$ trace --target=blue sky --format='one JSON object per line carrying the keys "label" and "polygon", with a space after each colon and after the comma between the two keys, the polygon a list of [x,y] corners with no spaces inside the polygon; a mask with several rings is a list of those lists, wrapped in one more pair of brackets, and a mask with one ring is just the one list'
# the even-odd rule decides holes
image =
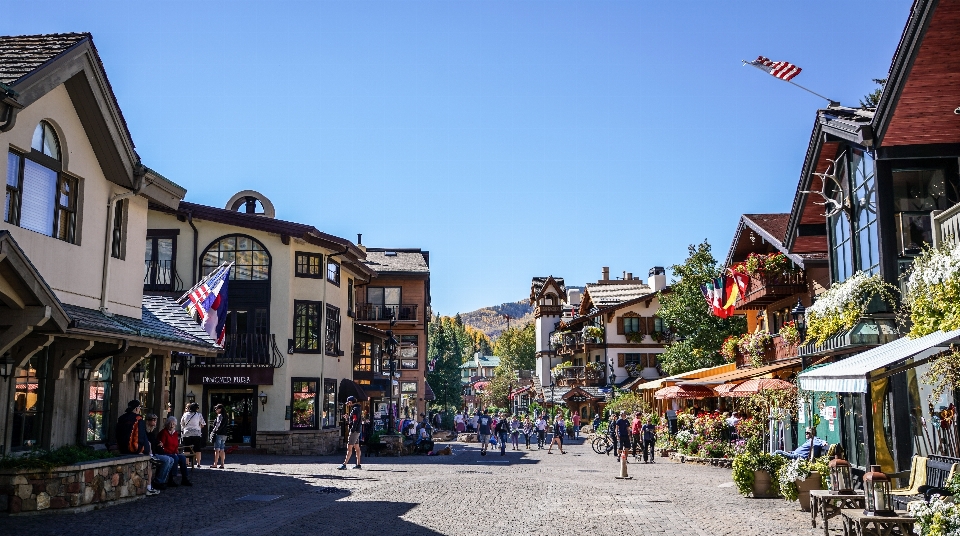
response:
{"label": "blue sky", "polygon": [[805,69],[794,81],[850,106],[874,88],[871,79],[885,77],[911,6],[910,0],[788,2],[648,1],[608,2],[515,1],[93,2],[30,0],[0,17],[0,35],[90,31],[144,163],[188,189],[188,201],[221,207],[239,189],[257,189],[273,200],[280,218],[316,225],[321,230],[375,247],[419,247],[431,251],[433,310],[447,315],[527,297],[531,276],[555,275],[577,285],[599,279],[602,266],[645,276],[649,267],[683,261],[688,244],[709,239],[718,258],[724,257],[741,213],[789,212],[819,99],[739,62],[761,55],[794,63]]}

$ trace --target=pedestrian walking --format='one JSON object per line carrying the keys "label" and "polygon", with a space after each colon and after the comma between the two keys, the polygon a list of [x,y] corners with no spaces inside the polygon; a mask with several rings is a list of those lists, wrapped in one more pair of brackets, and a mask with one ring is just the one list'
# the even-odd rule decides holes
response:
{"label": "pedestrian walking", "polygon": [[349,396],[346,401],[345,413],[348,413],[348,429],[349,433],[347,445],[347,451],[345,461],[337,468],[340,470],[345,470],[354,452],[356,456],[356,464],[353,469],[362,469],[361,462],[360,437],[362,424],[361,409],[354,396]]}
{"label": "pedestrian walking", "polygon": [[501,456],[504,456],[509,438],[510,432],[510,422],[503,412],[501,412],[497,421],[496,420],[495,429],[496,435],[500,445]]}
{"label": "pedestrian walking", "polygon": [[531,437],[534,433],[534,426],[528,414],[524,420],[522,427],[523,436],[524,434],[526,450],[530,450],[530,445]]}
{"label": "pedestrian walking", "polygon": [[521,423],[518,416],[515,414],[510,422],[510,432],[511,438],[513,445],[513,450],[519,450],[519,443],[518,443],[521,427]]}
{"label": "pedestrian walking", "polygon": [[640,412],[636,412],[633,420],[631,424],[632,452],[634,457],[639,457],[638,450],[642,449],[643,443],[642,444],[641,430],[643,422],[641,417],[643,416]]}
{"label": "pedestrian walking", "polygon": [[460,414],[456,414],[454,419],[454,423],[455,429],[458,433],[465,433],[465,422],[464,415]]}
{"label": "pedestrian walking", "polygon": [[648,458],[648,449],[650,456],[650,463],[655,463],[655,454],[654,447],[656,439],[656,428],[652,423],[652,418],[647,416],[646,423],[642,426],[641,430],[643,445],[643,454],[645,464]]}
{"label": "pedestrian walking", "polygon": [[214,450],[214,457],[213,464],[209,467],[212,469],[217,467],[219,462],[219,468],[223,470],[225,461],[225,443],[227,439],[227,419],[223,404],[217,404],[215,407],[216,416],[211,424],[210,439],[213,444]]}
{"label": "pedestrian walking", "polygon": [[558,411],[553,426],[553,436],[550,444],[548,448],[548,454],[552,454],[552,448],[554,444],[558,445],[561,454],[565,454],[563,447],[563,437],[566,432],[566,424],[562,413]]}
{"label": "pedestrian walking", "polygon": [[629,432],[630,428],[630,424],[626,417],[626,412],[621,412],[618,419],[615,422],[617,437],[620,448],[620,452],[623,453],[628,451],[630,447],[630,437]]}
{"label": "pedestrian walking", "polygon": [[489,414],[489,408],[485,412],[477,417],[477,421],[478,439],[480,443],[481,451],[481,456],[485,456],[487,451],[489,441],[492,430],[492,420]]}
{"label": "pedestrian walking", "polygon": [[544,415],[540,415],[535,423],[538,443],[538,450],[542,450],[544,446],[547,423]]}
{"label": "pedestrian walking", "polygon": [[199,412],[200,407],[198,403],[194,402],[188,404],[186,408],[187,412],[182,416],[180,422],[182,443],[183,445],[192,447],[194,455],[190,465],[197,468],[201,467],[201,452],[203,445],[202,427],[207,424],[203,417]]}
{"label": "pedestrian walking", "polygon": [[598,433],[597,432],[601,422],[601,418],[599,414],[595,414],[595,416],[592,423],[593,431],[594,433]]}
{"label": "pedestrian walking", "polygon": [[606,452],[608,456],[612,450],[616,457],[618,450],[618,438],[616,426],[617,415],[611,411],[609,418],[607,432],[611,439],[611,445]]}
{"label": "pedestrian walking", "polygon": [[572,418],[573,422],[574,437],[579,438],[580,431],[581,417],[579,412],[575,411]]}

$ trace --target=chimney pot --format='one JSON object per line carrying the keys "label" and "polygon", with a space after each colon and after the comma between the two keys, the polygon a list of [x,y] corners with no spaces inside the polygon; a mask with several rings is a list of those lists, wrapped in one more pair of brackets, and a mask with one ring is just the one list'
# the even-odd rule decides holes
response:
{"label": "chimney pot", "polygon": [[604,281],[608,281],[609,279],[609,267],[603,267],[602,270],[602,280]]}
{"label": "chimney pot", "polygon": [[629,280],[633,280],[633,274],[628,272],[626,275],[626,279]]}
{"label": "chimney pot", "polygon": [[362,233],[358,233],[357,236],[358,236],[357,245],[362,245]]}

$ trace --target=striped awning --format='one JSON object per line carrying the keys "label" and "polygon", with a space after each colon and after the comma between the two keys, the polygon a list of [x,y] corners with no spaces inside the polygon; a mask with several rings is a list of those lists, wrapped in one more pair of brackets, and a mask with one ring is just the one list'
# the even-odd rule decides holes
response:
{"label": "striped awning", "polygon": [[947,349],[950,344],[960,341],[960,329],[948,332],[938,331],[916,339],[904,338],[879,346],[840,361],[802,373],[798,377],[798,383],[801,389],[811,391],[849,393],[867,393],[870,381],[881,373],[880,369],[892,366],[913,357],[915,363],[933,356]]}

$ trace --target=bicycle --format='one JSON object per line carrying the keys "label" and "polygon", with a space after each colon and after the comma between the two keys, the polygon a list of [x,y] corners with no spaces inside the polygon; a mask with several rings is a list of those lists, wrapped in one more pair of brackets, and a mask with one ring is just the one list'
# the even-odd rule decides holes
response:
{"label": "bicycle", "polygon": [[595,453],[600,454],[605,454],[609,452],[613,447],[613,443],[609,435],[605,434],[596,435],[591,444],[593,449]]}

